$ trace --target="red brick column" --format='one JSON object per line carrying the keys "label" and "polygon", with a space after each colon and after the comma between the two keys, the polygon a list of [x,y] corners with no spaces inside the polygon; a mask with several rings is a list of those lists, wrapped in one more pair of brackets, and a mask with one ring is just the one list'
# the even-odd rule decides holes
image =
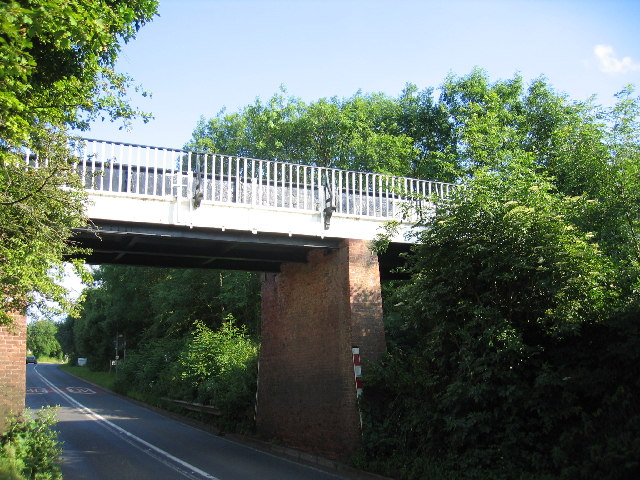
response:
{"label": "red brick column", "polygon": [[360,426],[353,366],[352,347],[359,346],[363,362],[377,359],[386,350],[383,324],[378,261],[364,241],[346,240],[338,251],[312,251],[307,264],[284,264],[279,274],[265,274],[262,288],[262,335],[256,421],[258,433],[267,438],[275,438],[287,445],[334,458],[350,455],[360,445]]}
{"label": "red brick column", "polygon": [[8,414],[21,415],[25,405],[26,371],[25,363],[26,349],[26,317],[22,315],[12,315],[14,320],[13,325],[0,327],[0,432],[4,431]]}

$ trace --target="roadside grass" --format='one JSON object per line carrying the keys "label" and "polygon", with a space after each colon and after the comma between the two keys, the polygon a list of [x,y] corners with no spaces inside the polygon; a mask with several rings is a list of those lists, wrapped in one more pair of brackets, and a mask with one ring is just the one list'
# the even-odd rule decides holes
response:
{"label": "roadside grass", "polygon": [[198,415],[193,412],[186,412],[181,408],[176,406],[169,402],[146,393],[141,393],[134,390],[120,391],[115,387],[116,377],[115,372],[93,371],[84,366],[82,367],[75,365],[62,364],[59,368],[71,374],[81,378],[99,386],[118,393],[137,401],[175,413],[179,413],[189,417],[194,417],[201,419],[203,415]]}
{"label": "roadside grass", "polygon": [[[81,367],[76,365],[63,364],[58,367],[69,373],[109,390],[125,396],[131,399],[168,412],[179,415],[183,417],[198,421],[213,427],[219,430],[217,424],[210,414],[191,411],[176,405],[164,398],[159,398],[148,393],[135,391],[130,389],[125,392],[115,387],[116,377],[115,372],[96,371],[92,371],[85,366]],[[3,479],[0,474],[0,480],[5,480]]]}
{"label": "roadside grass", "polygon": [[44,363],[63,364],[64,360],[58,357],[51,357],[42,355],[37,357],[37,361],[40,363]]}
{"label": "roadside grass", "polygon": [[83,367],[71,365],[61,365],[60,368],[65,371],[90,382],[110,390],[112,390],[117,376],[113,372],[93,371],[89,370],[87,367]]}

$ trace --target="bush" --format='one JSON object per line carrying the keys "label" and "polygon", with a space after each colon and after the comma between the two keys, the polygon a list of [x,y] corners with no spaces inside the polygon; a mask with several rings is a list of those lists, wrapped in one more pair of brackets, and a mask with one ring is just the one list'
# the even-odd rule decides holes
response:
{"label": "bush", "polygon": [[62,451],[61,445],[57,439],[57,434],[52,428],[55,423],[56,410],[52,408],[46,408],[38,411],[34,417],[27,411],[23,420],[11,419],[8,429],[0,437],[0,474],[3,479],[22,480],[63,480],[59,464],[59,458]]}
{"label": "bush", "polygon": [[186,342],[181,339],[158,338],[139,345],[137,349],[127,351],[127,357],[118,366],[118,374],[113,388],[119,393],[127,394],[131,391],[151,397],[159,398],[164,396],[175,395],[176,388],[174,366]]}
{"label": "bush", "polygon": [[217,421],[218,426],[235,431],[247,431],[253,428],[255,399],[257,382],[257,363],[258,345],[247,333],[245,327],[237,327],[232,316],[228,317],[218,330],[213,330],[201,322],[195,322],[195,330],[188,339],[153,339],[127,352],[127,359],[119,365],[118,377],[114,386],[116,391],[155,403],[163,397],[214,406],[222,412]]}
{"label": "bush", "polygon": [[20,473],[21,468],[19,463],[15,456],[15,452],[13,448],[7,447],[0,455],[0,478],[3,480],[22,480],[25,478]]}
{"label": "bush", "polygon": [[193,338],[182,352],[178,361],[179,375],[185,387],[184,392],[190,391],[191,397],[183,399],[216,406],[222,413],[223,426],[237,430],[247,430],[253,427],[254,408],[257,380],[257,365],[258,347],[255,341],[248,336],[244,327],[240,328],[235,325],[233,317],[229,316],[220,328],[216,331],[211,330],[201,322],[197,322]]}
{"label": "bush", "polygon": [[368,371],[363,401],[365,423],[365,461],[395,468],[401,478],[471,478],[486,479],[555,478],[570,479],[593,478],[614,480],[639,477],[640,469],[640,409],[634,399],[640,397],[640,310],[636,302],[627,304],[621,300],[636,297],[618,284],[616,272],[589,234],[579,231],[570,220],[580,212],[581,199],[558,196],[549,182],[524,165],[512,165],[510,172],[480,171],[467,188],[443,208],[423,232],[413,258],[412,281],[397,291],[396,304],[402,304],[402,314],[418,341],[392,348],[379,369]]}

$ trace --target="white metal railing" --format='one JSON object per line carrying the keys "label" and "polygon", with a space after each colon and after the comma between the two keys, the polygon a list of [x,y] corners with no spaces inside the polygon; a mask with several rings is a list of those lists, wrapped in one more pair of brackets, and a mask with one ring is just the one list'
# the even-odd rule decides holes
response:
{"label": "white metal railing", "polygon": [[[434,196],[445,199],[456,186],[452,184],[372,173],[368,173],[215,154],[87,139],[73,142],[74,153],[80,160],[76,167],[86,189],[96,193],[103,192],[148,197],[190,198],[199,203],[238,204],[250,206],[318,212],[333,206],[335,214],[382,218],[394,218],[404,210],[408,202],[425,201]],[[38,159],[27,152],[27,161],[33,165]]]}

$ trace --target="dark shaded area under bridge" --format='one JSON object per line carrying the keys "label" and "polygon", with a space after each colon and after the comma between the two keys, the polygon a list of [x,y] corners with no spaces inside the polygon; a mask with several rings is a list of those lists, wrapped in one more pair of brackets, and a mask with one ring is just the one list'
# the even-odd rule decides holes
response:
{"label": "dark shaded area under bridge", "polygon": [[[269,272],[279,272],[281,263],[306,263],[309,252],[315,249],[338,249],[343,239],[326,237],[291,236],[264,232],[253,232],[215,229],[193,228],[181,226],[107,221],[96,221],[89,227],[75,230],[73,240],[78,246],[91,249],[92,253],[83,257],[88,264],[104,264],[184,268],[196,268]],[[402,253],[409,251],[410,244],[391,243],[387,251],[379,255],[380,274],[382,279],[402,278],[394,269],[404,264]]]}

